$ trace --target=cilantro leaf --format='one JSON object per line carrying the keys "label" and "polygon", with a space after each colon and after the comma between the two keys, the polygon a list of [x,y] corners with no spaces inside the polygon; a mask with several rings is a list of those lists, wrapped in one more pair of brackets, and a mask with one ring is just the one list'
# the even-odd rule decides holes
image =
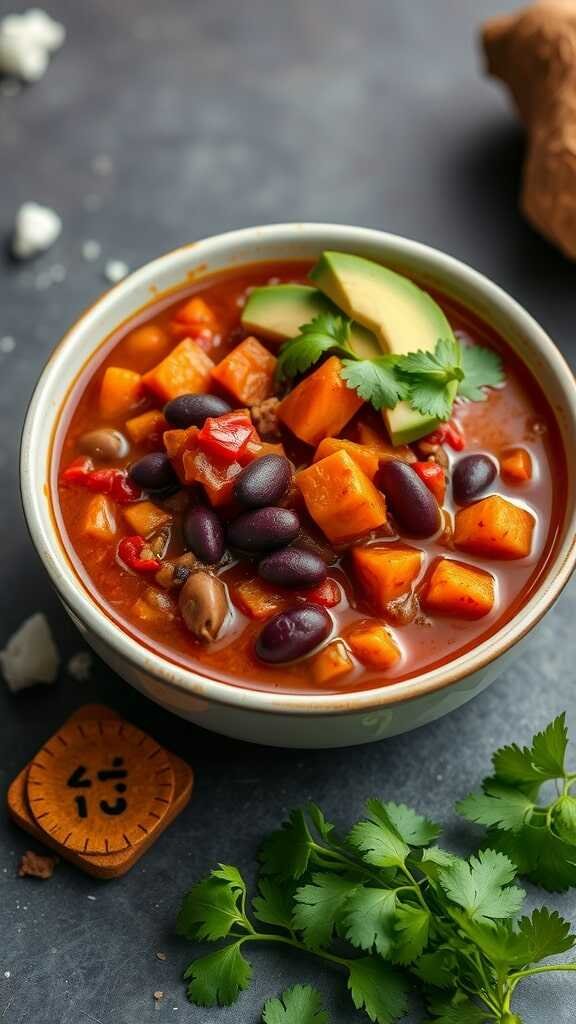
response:
{"label": "cilantro leaf", "polygon": [[348,985],[356,1009],[364,1009],[371,1021],[381,1024],[392,1024],[405,1014],[407,1006],[406,987],[402,977],[377,957],[368,957],[350,961],[349,966],[350,971]]}
{"label": "cilantro leaf", "polygon": [[405,843],[414,846],[426,846],[437,839],[441,831],[441,827],[429,820],[419,815],[412,809],[403,804],[397,804],[391,801],[383,804],[375,799],[369,799],[366,804],[367,808],[372,819],[381,820],[386,824],[391,824]]}
{"label": "cilantro leaf", "polygon": [[408,964],[417,959],[427,947],[431,920],[430,913],[423,908],[401,903],[397,909],[395,922],[396,938],[394,953],[394,961],[403,964]]}
{"label": "cilantro leaf", "polygon": [[383,822],[363,820],[357,823],[352,829],[348,837],[348,841],[351,845],[360,850],[366,863],[381,867],[403,867],[410,852],[410,849],[394,829]]}
{"label": "cilantro leaf", "polygon": [[406,385],[395,373],[396,357],[387,355],[372,359],[358,360],[354,361],[344,360],[341,376],[346,382],[349,388],[357,391],[360,397],[370,402],[377,411],[383,408],[393,409],[398,402],[408,397],[408,389]]}
{"label": "cilantro leaf", "polygon": [[424,380],[408,384],[408,398],[411,406],[424,416],[429,416],[442,421],[450,419],[453,403],[453,397],[447,390],[444,384],[431,380]]}
{"label": "cilantro leaf", "polygon": [[321,998],[318,992],[310,986],[296,985],[282,993],[281,997],[267,1000],[263,1009],[262,1018],[263,1024],[329,1024],[329,1015],[322,1007]]}
{"label": "cilantro leaf", "polygon": [[495,351],[476,345],[461,346],[461,360],[464,377],[458,384],[458,396],[471,401],[485,401],[487,397],[484,388],[489,387],[496,387],[503,383],[504,375],[501,357]]}
{"label": "cilantro leaf", "polygon": [[524,896],[524,892],[512,883],[516,874],[515,866],[506,856],[493,850],[485,850],[466,861],[458,859],[451,865],[440,872],[439,881],[447,896],[455,903],[464,909],[472,920],[478,921],[512,917],[521,907]]}
{"label": "cilantro leaf", "polygon": [[412,969],[416,975],[427,984],[440,988],[449,989],[453,986],[457,970],[458,961],[455,951],[447,948],[440,948],[434,952],[422,954]]}
{"label": "cilantro leaf", "polygon": [[321,838],[328,841],[334,831],[334,825],[327,821],[321,809],[315,803],[311,802],[307,805],[306,810],[311,821]]}
{"label": "cilantro leaf", "polygon": [[349,345],[350,320],[327,312],[326,314],[320,314],[310,322],[300,327],[298,336],[284,343],[278,354],[277,376],[280,381],[293,378],[306,371],[312,366],[326,353],[330,351],[353,358],[354,354]]}
{"label": "cilantro leaf", "polygon": [[260,852],[263,873],[286,879],[299,879],[307,872],[312,846],[312,840],[303,810],[295,810],[290,815],[288,821],[284,822],[281,829],[271,834],[265,841]]}
{"label": "cilantro leaf", "polygon": [[523,827],[534,806],[533,802],[521,790],[504,786],[488,779],[484,784],[484,792],[470,795],[456,805],[456,809],[462,816],[471,821],[489,827],[496,827],[503,830],[518,831]]}
{"label": "cilantro leaf", "polygon": [[568,736],[565,713],[562,713],[541,732],[537,733],[533,738],[531,752],[533,765],[545,779],[554,779],[565,774],[565,760],[568,743]]}
{"label": "cilantro leaf", "polygon": [[496,750],[492,758],[495,779],[504,784],[521,787],[523,791],[530,795],[535,795],[544,780],[541,774],[534,766],[530,748],[520,748],[516,743]]}
{"label": "cilantro leaf", "polygon": [[423,850],[421,859],[419,863],[420,870],[432,881],[437,881],[441,870],[453,864],[458,858],[454,855],[438,847],[431,847]]}
{"label": "cilantro leaf", "polygon": [[264,923],[290,930],[292,923],[292,903],[293,895],[291,889],[284,884],[280,884],[268,877],[259,878],[258,884],[260,892],[252,901],[255,918]]}
{"label": "cilantro leaf", "polygon": [[468,995],[459,990],[452,997],[435,997],[429,1000],[429,1011],[434,1014],[434,1024],[485,1024],[490,1018],[487,1009],[482,1009],[470,999]]}
{"label": "cilantro leaf", "polygon": [[398,364],[398,371],[401,376],[408,376],[411,381],[416,378],[445,386],[453,381],[459,381],[463,379],[464,375],[460,365],[461,359],[461,350],[457,342],[451,339],[438,339],[436,346],[433,351],[419,350],[400,357]]}
{"label": "cilantro leaf", "polygon": [[388,958],[391,954],[395,939],[394,923],[397,899],[394,890],[379,889],[368,887],[360,887],[353,892],[346,906],[343,922],[345,936],[351,944],[370,953],[375,948],[382,958]]}
{"label": "cilantro leaf", "polygon": [[250,963],[244,958],[241,952],[242,939],[200,959],[193,961],[185,971],[184,978],[188,981],[187,993],[189,1000],[197,1005],[209,1007],[218,1005],[227,1006],[235,1002],[241,990],[245,990],[251,982],[252,970]]}
{"label": "cilantro leaf", "polygon": [[517,935],[525,950],[522,956],[522,965],[538,962],[545,958],[563,953],[573,948],[576,941],[576,936],[570,933],[570,924],[566,921],[555,911],[550,911],[546,906],[534,910],[530,918],[524,917],[518,922]]}
{"label": "cilantro leaf", "polygon": [[235,925],[245,926],[245,917],[239,904],[246,891],[244,882],[236,868],[220,864],[220,868],[212,871],[210,875],[195,885],[184,898],[177,920],[177,932],[187,938],[214,941],[227,937]]}
{"label": "cilantro leaf", "polygon": [[335,928],[351,895],[357,887],[355,883],[338,875],[323,873],[317,873],[313,875],[312,883],[299,888],[295,894],[295,904],[293,916],[294,927],[303,933],[305,943],[313,949],[324,947],[330,943]]}
{"label": "cilantro leaf", "polygon": [[566,794],[560,797],[556,804],[553,814],[553,823],[554,829],[558,836],[566,843],[572,846],[576,846],[576,798]]}
{"label": "cilantro leaf", "polygon": [[491,830],[487,833],[486,842],[494,849],[503,853],[515,863],[519,873],[534,883],[552,892],[560,892],[576,885],[576,848],[565,842],[546,827],[526,826],[516,833]]}

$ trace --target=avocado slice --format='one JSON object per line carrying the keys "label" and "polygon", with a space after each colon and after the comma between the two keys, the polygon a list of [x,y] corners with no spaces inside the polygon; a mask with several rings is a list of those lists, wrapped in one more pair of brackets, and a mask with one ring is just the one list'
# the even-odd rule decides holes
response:
{"label": "avocado slice", "polygon": [[[433,350],[439,338],[453,338],[453,332],[443,310],[430,296],[407,278],[370,260],[347,253],[324,252],[310,274],[310,280],[343,311],[375,334],[383,351],[398,355],[405,355],[418,349]],[[404,401],[391,410],[384,410],[383,414],[393,445],[409,443],[428,434],[438,426],[438,420],[418,413]],[[457,383],[449,385],[456,394]]]}
{"label": "avocado slice", "polygon": [[[322,314],[342,315],[342,311],[338,308],[318,290],[310,286],[291,284],[280,284],[255,288],[249,295],[240,320],[245,328],[256,333],[266,340],[283,342],[298,336],[300,327]],[[361,358],[371,358],[380,353],[380,347],[375,336],[359,324],[352,323],[350,330],[350,345],[357,356]]]}

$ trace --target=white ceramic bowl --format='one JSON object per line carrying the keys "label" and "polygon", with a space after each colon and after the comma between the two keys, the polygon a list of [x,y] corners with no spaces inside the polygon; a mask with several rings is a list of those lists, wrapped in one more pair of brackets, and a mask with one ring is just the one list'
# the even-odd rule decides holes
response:
{"label": "white ceramic bowl", "polygon": [[208,729],[246,740],[291,747],[329,747],[364,743],[410,730],[457,708],[488,686],[518,651],[520,643],[554,602],[573,570],[576,559],[576,463],[569,457],[568,504],[557,549],[538,587],[519,614],[489,639],[446,665],[389,687],[339,695],[289,695],[238,688],[173,664],[140,645],[105,615],[72,568],[55,525],[50,502],[50,447],[69,388],[87,360],[116,327],[148,303],[154,295],[184,283],[191,272],[201,276],[220,269],[262,260],[315,259],[323,249],[347,250],[403,269],[456,299],[494,326],[536,376],[556,414],[566,451],[576,450],[576,386],[569,368],[550,339],[521,306],[488,279],[453,258],[416,242],[365,228],[316,224],[288,224],[246,229],[203,240],[171,252],[141,268],[104,295],[70,330],[53,354],[36,387],[26,419],[21,452],[21,484],[25,513],[34,544],[62,601],[87,641],[121,676],[163,707]]}

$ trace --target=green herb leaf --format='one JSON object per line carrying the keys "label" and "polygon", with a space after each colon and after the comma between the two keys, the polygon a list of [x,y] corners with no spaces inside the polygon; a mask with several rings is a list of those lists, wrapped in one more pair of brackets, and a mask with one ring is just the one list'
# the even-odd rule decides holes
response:
{"label": "green herb leaf", "polygon": [[184,978],[188,981],[187,994],[190,1001],[200,1006],[211,1007],[217,1005],[227,1006],[235,1002],[241,990],[245,990],[250,984],[252,972],[251,964],[241,954],[241,940],[193,962],[185,971]]}
{"label": "green herb leaf", "polygon": [[436,998],[429,1000],[429,1007],[434,1016],[434,1024],[485,1024],[490,1018],[487,1009],[482,1009],[469,998],[465,993],[459,991],[453,996]]}
{"label": "green herb leaf", "polygon": [[487,833],[486,842],[490,847],[503,853],[514,862],[520,874],[551,892],[560,892],[576,885],[576,847],[566,843],[545,826],[527,826],[516,833],[491,830]]}
{"label": "green herb leaf", "polygon": [[308,867],[312,845],[312,841],[303,810],[294,810],[287,821],[283,823],[281,829],[273,833],[265,841],[262,847],[260,855],[263,873],[287,879],[299,879],[305,874]]}
{"label": "green herb leaf", "polygon": [[487,397],[484,388],[489,387],[496,387],[502,384],[504,380],[504,375],[501,357],[494,351],[480,346],[472,345],[461,346],[461,363],[464,375],[458,386],[458,396],[471,401],[484,401]]}
{"label": "green herb leaf", "polygon": [[534,806],[533,802],[520,790],[501,785],[488,779],[484,786],[484,793],[472,794],[457,804],[456,809],[461,815],[471,821],[489,827],[496,827],[504,830],[517,831],[523,827]]}
{"label": "green herb leaf", "polygon": [[403,804],[397,804],[393,802],[382,803],[375,799],[369,799],[366,804],[370,816],[373,820],[380,821],[387,825],[391,824],[399,836],[403,839],[405,843],[414,846],[427,846],[438,838],[441,832],[440,826],[418,814],[412,809]]}
{"label": "green herb leaf", "polygon": [[541,732],[536,734],[533,739],[531,751],[533,764],[545,779],[554,779],[565,774],[565,761],[568,742],[568,736],[565,713],[562,713]]}
{"label": "green herb leaf", "polygon": [[191,939],[214,941],[227,937],[235,925],[245,926],[245,919],[240,902],[246,891],[244,881],[236,868],[220,864],[219,869],[214,870],[207,878],[199,882],[184,898],[177,920],[177,930],[179,934]]}
{"label": "green herb leaf", "polygon": [[464,377],[464,373],[461,367],[461,349],[457,342],[450,339],[439,339],[433,352],[420,350],[401,357],[398,362],[398,372],[403,376],[409,377],[410,381],[418,380],[445,385],[455,381],[461,381]]}
{"label": "green herb leaf", "polygon": [[279,381],[293,378],[307,371],[326,353],[331,352],[355,358],[349,344],[350,321],[343,317],[328,313],[319,315],[309,323],[302,326],[297,337],[286,342],[281,348],[278,356],[277,375]]}
{"label": "green herb leaf", "polygon": [[349,965],[350,974],[348,983],[354,1004],[357,1009],[364,1009],[371,1021],[381,1024],[392,1024],[405,1014],[407,1006],[406,987],[402,977],[377,957],[368,957],[351,961]]}
{"label": "green herb leaf", "polygon": [[464,909],[472,921],[492,920],[511,917],[520,910],[525,894],[517,886],[511,885],[516,875],[514,864],[504,855],[492,850],[485,850],[466,861],[459,859],[450,866],[442,870],[439,877],[440,883],[449,898]]}
{"label": "green herb leaf", "polygon": [[363,820],[357,823],[352,829],[348,837],[348,842],[357,849],[361,850],[366,863],[381,867],[404,867],[406,859],[410,852],[409,846],[404,842],[394,829],[383,822]]}
{"label": "green herb leaf", "polygon": [[262,1021],[266,1024],[329,1024],[329,1015],[322,1007],[321,997],[317,991],[310,986],[296,985],[282,993],[280,998],[269,999],[265,1004],[262,1015]]}
{"label": "green herb leaf", "polygon": [[348,901],[356,887],[355,883],[338,875],[315,873],[311,883],[300,888],[295,892],[295,904],[293,916],[293,925],[297,930],[302,932],[306,945],[313,949],[327,946],[332,939],[334,930],[342,915]]}
{"label": "green herb leaf", "polygon": [[426,984],[445,989],[452,988],[457,975],[458,959],[456,953],[448,948],[441,948],[432,953],[426,953],[422,955],[412,969],[417,976]]}
{"label": "green herb leaf", "polygon": [[576,846],[576,799],[567,794],[560,797],[555,806],[552,819],[555,831],[562,840],[569,845]]}
{"label": "green herb leaf", "polygon": [[418,958],[427,946],[431,919],[430,913],[420,906],[413,906],[406,904],[400,904],[397,909],[395,922],[396,938],[394,953],[394,960],[401,964],[409,964]]}
{"label": "green herb leaf", "polygon": [[408,397],[409,391],[408,386],[395,374],[396,357],[383,355],[379,358],[353,361],[344,360],[341,375],[350,389],[356,390],[360,397],[370,402],[377,411],[383,408],[393,409],[398,402]]}
{"label": "green herb leaf", "polygon": [[517,955],[517,962],[519,966],[529,963],[536,963],[547,957],[561,954],[573,948],[576,941],[576,936],[570,933],[570,924],[566,921],[555,911],[550,911],[546,906],[534,910],[530,918],[524,917],[518,922],[517,931],[517,937],[523,948],[520,956]]}
{"label": "green herb leaf", "polygon": [[292,922],[293,893],[290,887],[268,877],[259,878],[258,886],[261,893],[252,900],[255,918],[264,923],[290,930]]}
{"label": "green herb leaf", "polygon": [[411,406],[424,416],[433,418],[443,421],[449,420],[452,413],[453,398],[447,390],[445,385],[434,381],[424,380],[409,384],[408,398]]}
{"label": "green herb leaf", "polygon": [[351,944],[360,949],[370,952],[375,948],[383,958],[390,958],[396,937],[394,928],[397,897],[393,890],[379,889],[368,887],[360,887],[353,892],[347,904],[343,920],[343,924],[346,937]]}

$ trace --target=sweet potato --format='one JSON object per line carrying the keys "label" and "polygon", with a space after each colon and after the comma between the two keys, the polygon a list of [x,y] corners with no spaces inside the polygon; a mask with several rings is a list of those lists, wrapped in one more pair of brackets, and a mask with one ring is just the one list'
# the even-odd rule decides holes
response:
{"label": "sweet potato", "polygon": [[312,658],[311,669],[313,682],[319,686],[335,683],[339,679],[353,670],[354,666],[346,645],[341,639],[336,639],[325,647]]}
{"label": "sweet potato", "polygon": [[174,324],[207,329],[215,333],[219,331],[219,324],[215,315],[211,307],[200,296],[195,296],[190,299],[180,307],[175,314]]}
{"label": "sweet potato", "polygon": [[95,494],[89,501],[86,507],[82,524],[82,535],[104,542],[110,542],[116,536],[116,523],[113,505],[105,495]]}
{"label": "sweet potato", "polygon": [[230,591],[234,604],[251,619],[263,621],[278,613],[288,606],[294,600],[288,595],[277,592],[274,587],[259,578],[255,577],[232,585]]}
{"label": "sweet potato", "polygon": [[143,379],[139,373],[129,369],[112,366],[108,366],[102,380],[99,399],[100,411],[103,417],[113,419],[121,417],[128,413],[137,403],[141,396]]}
{"label": "sweet potato", "polygon": [[346,640],[354,656],[367,668],[378,670],[386,670],[393,666],[401,657],[401,652],[397,643],[385,625],[371,620],[366,620],[353,625],[346,634]]}
{"label": "sweet potato", "polygon": [[531,454],[525,448],[516,448],[503,454],[500,460],[500,469],[502,478],[508,483],[513,484],[521,484],[530,481],[533,474]]}
{"label": "sweet potato", "polygon": [[145,324],[136,328],[130,333],[122,344],[122,348],[130,361],[135,361],[140,369],[148,369],[164,357],[170,344],[170,340],[167,335],[165,330],[156,324]]}
{"label": "sweet potato", "polygon": [[383,525],[387,520],[386,503],[384,497],[345,451],[338,451],[298,473],[296,477],[296,485],[303,497],[310,515],[331,542],[337,543],[362,535]]}
{"label": "sweet potato", "polygon": [[274,394],[274,376],[278,360],[254,337],[248,337],[231,351],[212,371],[212,380],[221,386],[237,401],[249,406],[262,402]]}
{"label": "sweet potato", "polygon": [[411,546],[392,543],[354,547],[352,552],[353,564],[360,594],[365,597],[377,613],[384,614],[390,602],[408,593],[421,568],[422,560],[422,551]]}
{"label": "sweet potato", "polygon": [[421,594],[421,605],[428,612],[452,616],[468,620],[474,620],[485,616],[492,610],[495,599],[495,585],[493,575],[477,567],[446,558],[440,558],[435,562]]}
{"label": "sweet potato", "polygon": [[145,538],[149,537],[159,528],[170,523],[173,517],[170,514],[149,501],[141,501],[124,507],[122,511],[125,520],[132,531],[137,534]]}
{"label": "sweet potato", "polygon": [[174,618],[174,607],[170,598],[166,594],[151,587],[148,587],[143,596],[138,599],[132,607],[132,613],[135,618],[149,625],[155,626],[162,626]]}
{"label": "sweet potato", "polygon": [[531,513],[498,495],[492,495],[458,511],[455,520],[454,543],[456,547],[469,553],[501,559],[514,559],[526,557],[530,554],[535,520]]}
{"label": "sweet potato", "polygon": [[278,406],[277,413],[280,420],[302,441],[315,446],[324,438],[338,435],[346,424],[363,405],[363,401],[356,392],[348,387],[340,375],[341,361],[334,355],[328,359],[315,371],[298,384]]}
{"label": "sweet potato", "polygon": [[385,437],[368,424],[359,421],[356,431],[358,442],[363,445],[379,452],[382,458],[396,458],[411,463],[416,461],[416,456],[410,447],[406,445],[393,446]]}
{"label": "sweet potato", "polygon": [[204,393],[209,390],[214,363],[192,339],[186,338],[175,347],[170,354],[142,378],[144,387],[157,398],[164,403],[183,394],[190,393]]}
{"label": "sweet potato", "polygon": [[168,430],[168,425],[162,412],[158,410],[151,410],[127,420],[125,426],[130,439],[136,444],[142,444],[146,442],[157,448],[163,436],[164,432]]}
{"label": "sweet potato", "polygon": [[344,439],[329,437],[321,441],[316,450],[313,461],[316,462],[340,450],[346,451],[363,472],[373,481],[378,470],[379,462],[379,453],[372,448]]}

